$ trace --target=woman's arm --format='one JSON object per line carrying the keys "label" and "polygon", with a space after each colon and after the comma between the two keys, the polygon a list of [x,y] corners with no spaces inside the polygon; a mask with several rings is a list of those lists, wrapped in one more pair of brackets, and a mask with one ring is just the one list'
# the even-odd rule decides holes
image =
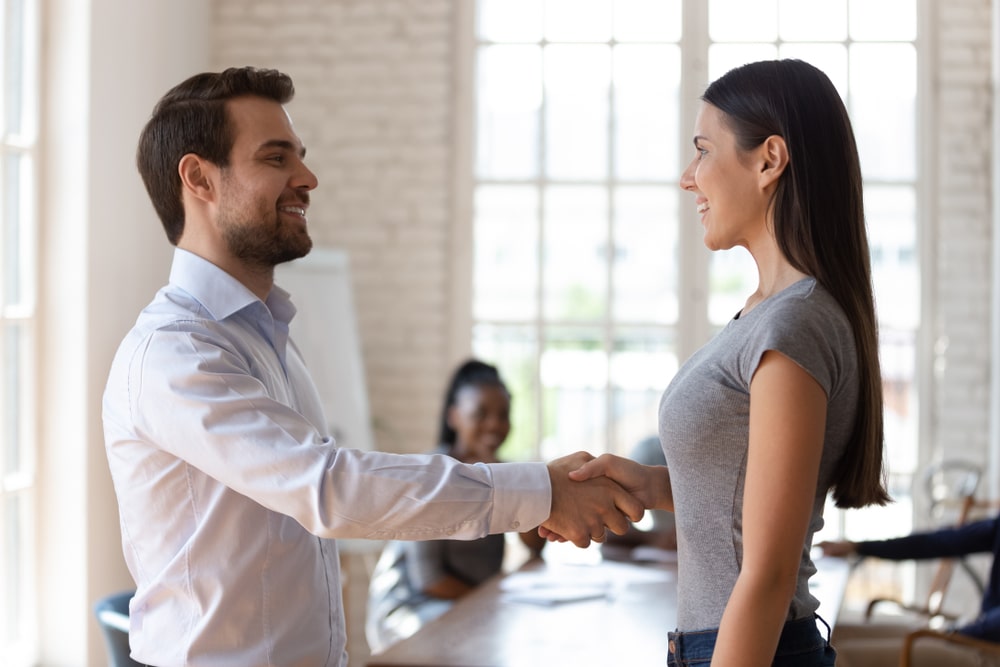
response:
{"label": "woman's arm", "polygon": [[458,599],[471,591],[474,588],[454,576],[449,575],[445,575],[439,579],[424,586],[423,592],[428,595],[435,598],[449,600]]}
{"label": "woman's arm", "polygon": [[743,561],[740,573],[723,615],[712,665],[746,667],[771,665],[781,631],[795,590],[802,551],[813,506],[823,445],[827,410],[827,395],[814,378],[789,358],[774,350],[764,354],[751,383],[749,447],[743,505]]}
{"label": "woman's arm", "polygon": [[440,599],[452,600],[463,596],[471,590],[472,586],[448,573],[445,564],[445,541],[439,540],[404,542],[403,547],[406,554],[405,564],[407,575],[413,587],[426,595]]}

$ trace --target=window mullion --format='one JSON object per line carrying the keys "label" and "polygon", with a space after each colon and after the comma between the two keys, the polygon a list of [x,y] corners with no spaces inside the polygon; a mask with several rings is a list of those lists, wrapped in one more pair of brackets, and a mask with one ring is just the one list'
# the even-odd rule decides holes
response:
{"label": "window mullion", "polygon": [[541,456],[540,446],[545,441],[545,397],[542,376],[542,359],[545,347],[545,339],[547,332],[544,316],[545,282],[545,226],[546,212],[545,201],[547,181],[547,105],[547,73],[548,51],[547,44],[543,41],[541,45],[542,69],[542,81],[538,125],[537,224],[536,257],[537,268],[536,279],[535,320],[534,324],[535,336],[534,384],[537,399],[534,406],[537,439],[534,445],[537,455]]}

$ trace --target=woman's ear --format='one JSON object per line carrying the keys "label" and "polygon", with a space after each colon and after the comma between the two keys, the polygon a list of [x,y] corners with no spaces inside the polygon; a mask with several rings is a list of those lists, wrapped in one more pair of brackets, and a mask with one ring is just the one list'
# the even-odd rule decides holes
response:
{"label": "woman's ear", "polygon": [[448,407],[446,414],[446,422],[449,427],[453,430],[457,430],[456,426],[458,422],[458,406],[454,403]]}
{"label": "woman's ear", "polygon": [[182,190],[197,198],[207,202],[215,199],[217,191],[215,178],[219,169],[212,163],[193,153],[183,155],[178,165],[178,171],[182,185]]}
{"label": "woman's ear", "polygon": [[777,135],[771,135],[761,144],[760,149],[762,153],[762,162],[760,174],[760,186],[765,189],[776,183],[787,166],[789,158],[786,142],[783,138]]}

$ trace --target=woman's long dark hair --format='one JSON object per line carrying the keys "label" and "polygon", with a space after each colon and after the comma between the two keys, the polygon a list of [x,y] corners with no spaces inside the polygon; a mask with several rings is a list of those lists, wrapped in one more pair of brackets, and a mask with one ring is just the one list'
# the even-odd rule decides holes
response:
{"label": "woman's long dark hair", "polygon": [[453,373],[446,391],[441,413],[438,442],[450,450],[455,445],[457,435],[448,422],[448,414],[451,407],[455,405],[458,393],[464,388],[470,386],[478,387],[487,386],[495,386],[500,388],[509,395],[509,391],[495,366],[476,359],[470,359],[461,364]]}
{"label": "woman's long dark hair", "polygon": [[796,269],[813,277],[836,299],[851,323],[857,350],[860,393],[853,433],[833,479],[833,497],[837,506],[845,508],[884,504],[891,500],[886,490],[883,460],[883,404],[877,327],[863,201],[860,163],[851,123],[839,93],[827,76],[815,67],[799,60],[753,62],[730,71],[708,87],[701,99],[722,111],[742,150],[751,150],[773,135],[784,138],[789,156],[788,164],[777,185],[771,204],[775,236],[782,253]]}

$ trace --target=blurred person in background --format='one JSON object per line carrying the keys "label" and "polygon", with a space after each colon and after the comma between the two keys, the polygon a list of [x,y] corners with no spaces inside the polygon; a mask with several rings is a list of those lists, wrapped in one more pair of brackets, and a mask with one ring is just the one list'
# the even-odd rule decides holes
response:
{"label": "blurred person in background", "polygon": [[[501,570],[505,554],[505,535],[493,534],[477,540],[465,541],[444,539],[416,542],[390,541],[384,548],[370,582],[365,635],[373,653],[383,651],[396,642],[410,636],[427,623],[447,611],[453,603]],[[510,431],[511,396],[497,369],[492,365],[473,359],[460,365],[452,375],[444,399],[440,418],[439,443],[432,453],[446,454],[465,463],[500,463],[497,453]],[[518,534],[533,557],[539,556],[546,541],[535,530]]]}

